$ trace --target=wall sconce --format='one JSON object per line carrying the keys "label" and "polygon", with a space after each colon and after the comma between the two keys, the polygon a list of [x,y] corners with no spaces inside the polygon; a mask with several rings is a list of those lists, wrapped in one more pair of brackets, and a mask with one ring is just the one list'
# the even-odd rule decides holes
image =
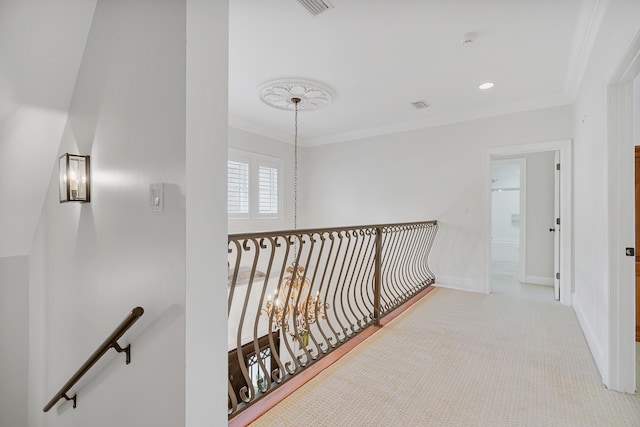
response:
{"label": "wall sconce", "polygon": [[80,202],[90,202],[90,156],[75,155],[66,153],[59,158],[59,172],[60,176],[59,189],[59,197],[60,203],[75,201]]}

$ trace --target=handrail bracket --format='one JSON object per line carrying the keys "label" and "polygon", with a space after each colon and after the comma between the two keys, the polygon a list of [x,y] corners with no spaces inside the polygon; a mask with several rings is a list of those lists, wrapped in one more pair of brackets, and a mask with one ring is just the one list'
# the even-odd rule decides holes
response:
{"label": "handrail bracket", "polygon": [[73,401],[73,408],[76,408],[77,402],[77,396],[75,393],[74,396],[71,398],[70,399],[66,393],[65,393],[61,396],[63,398],[67,401]]}
{"label": "handrail bracket", "polygon": [[131,360],[131,351],[130,353],[131,348],[131,344],[127,345],[124,349],[118,343],[114,341],[112,345],[112,346],[118,353],[125,352],[126,356],[126,364],[130,364]]}

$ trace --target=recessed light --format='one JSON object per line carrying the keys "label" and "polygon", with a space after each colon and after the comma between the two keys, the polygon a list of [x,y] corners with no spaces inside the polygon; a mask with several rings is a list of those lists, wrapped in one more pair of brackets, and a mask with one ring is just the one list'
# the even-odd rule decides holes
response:
{"label": "recessed light", "polygon": [[492,82],[486,82],[481,84],[477,87],[481,90],[486,90],[491,88],[494,87],[494,83]]}

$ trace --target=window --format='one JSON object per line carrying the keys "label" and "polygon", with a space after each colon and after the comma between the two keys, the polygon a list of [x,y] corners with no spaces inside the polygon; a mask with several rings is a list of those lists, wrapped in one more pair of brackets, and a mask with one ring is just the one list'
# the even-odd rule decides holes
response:
{"label": "window", "polygon": [[236,161],[228,161],[228,213],[233,214],[249,214],[249,164]]}
{"label": "window", "polygon": [[273,167],[263,166],[259,166],[259,214],[278,214],[278,169]]}
{"label": "window", "polygon": [[282,164],[281,160],[260,155],[231,149],[229,153],[228,168],[228,213],[230,219],[279,219],[282,204],[281,189],[281,178]]}

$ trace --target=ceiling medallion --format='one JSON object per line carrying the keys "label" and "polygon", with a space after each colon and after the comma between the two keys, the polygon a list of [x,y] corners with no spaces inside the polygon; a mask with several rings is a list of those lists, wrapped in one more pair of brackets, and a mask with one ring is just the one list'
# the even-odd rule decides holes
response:
{"label": "ceiling medallion", "polygon": [[297,106],[299,110],[312,110],[323,107],[331,102],[334,96],[333,91],[328,87],[320,83],[308,80],[281,80],[283,79],[266,82],[257,89],[261,100],[268,105],[278,109],[289,110],[294,110],[296,105],[293,99],[299,99]]}

